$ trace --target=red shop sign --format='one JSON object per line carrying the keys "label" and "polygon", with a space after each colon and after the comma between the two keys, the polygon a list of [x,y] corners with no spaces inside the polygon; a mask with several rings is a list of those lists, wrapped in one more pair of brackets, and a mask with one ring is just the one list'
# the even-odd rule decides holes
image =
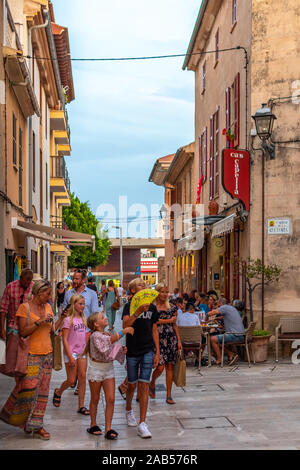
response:
{"label": "red shop sign", "polygon": [[237,199],[242,203],[246,211],[249,211],[250,177],[250,153],[246,150],[223,149],[222,154],[222,184],[225,191],[233,197],[231,198]]}

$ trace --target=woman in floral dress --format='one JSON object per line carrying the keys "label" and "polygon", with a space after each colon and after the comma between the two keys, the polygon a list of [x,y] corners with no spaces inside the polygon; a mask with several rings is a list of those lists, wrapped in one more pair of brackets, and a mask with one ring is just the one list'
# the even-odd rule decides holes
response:
{"label": "woman in floral dress", "polygon": [[177,352],[182,350],[182,345],[180,339],[178,328],[176,324],[177,314],[177,307],[171,307],[167,297],[169,292],[167,286],[163,284],[158,284],[155,289],[160,293],[153,303],[155,304],[157,309],[160,314],[160,319],[158,322],[159,341],[160,353],[160,360],[159,364],[153,373],[149,388],[149,394],[151,398],[155,398],[155,381],[162,373],[165,367],[166,371],[166,381],[167,395],[166,402],[169,404],[175,404],[171,394],[173,379],[173,368],[176,362],[177,356]]}

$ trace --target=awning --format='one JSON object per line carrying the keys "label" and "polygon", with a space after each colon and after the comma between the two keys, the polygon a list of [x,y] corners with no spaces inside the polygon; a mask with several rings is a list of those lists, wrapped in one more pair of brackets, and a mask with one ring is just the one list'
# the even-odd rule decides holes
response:
{"label": "awning", "polygon": [[19,220],[15,217],[12,217],[12,229],[25,233],[29,236],[40,239],[57,244],[63,245],[84,246],[91,246],[93,251],[95,251],[95,236],[93,235],[54,228],[42,225],[31,223],[26,222]]}
{"label": "awning", "polygon": [[212,232],[212,238],[214,238],[219,237],[234,230],[234,220],[236,216],[236,214],[231,214],[231,215],[218,222],[214,224],[213,223]]}

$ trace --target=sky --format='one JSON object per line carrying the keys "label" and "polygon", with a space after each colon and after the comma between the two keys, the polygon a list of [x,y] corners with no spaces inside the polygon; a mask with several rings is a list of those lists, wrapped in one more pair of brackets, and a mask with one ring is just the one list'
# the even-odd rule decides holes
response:
{"label": "sky", "polygon": [[[119,223],[127,216],[157,216],[163,201],[163,188],[147,181],[156,159],[174,152],[180,147],[194,141],[194,73],[182,69],[184,57],[159,60],[119,62],[72,62],[72,67],[75,92],[75,100],[67,106],[71,131],[71,157],[65,157],[71,181],[71,189],[83,202],[89,201],[91,209],[97,216],[109,218],[120,215]],[[200,6],[201,0],[110,0],[53,0],[55,19],[56,23],[68,27],[72,58],[134,57],[186,53]],[[141,236],[145,236],[146,225],[134,227]],[[153,237],[156,224],[155,220],[146,228]],[[123,231],[134,232],[123,225]]]}

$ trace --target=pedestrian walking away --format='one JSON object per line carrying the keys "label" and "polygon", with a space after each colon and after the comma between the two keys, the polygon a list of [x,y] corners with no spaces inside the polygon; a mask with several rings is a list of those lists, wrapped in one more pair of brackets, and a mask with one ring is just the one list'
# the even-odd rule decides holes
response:
{"label": "pedestrian walking away", "polygon": [[23,337],[30,336],[29,350],[26,374],[24,377],[18,379],[15,387],[0,413],[0,418],[7,423],[24,429],[25,433],[31,434],[35,437],[45,440],[50,439],[50,435],[43,427],[43,420],[48,400],[50,382],[52,371],[52,349],[50,333],[61,326],[62,319],[59,319],[53,326],[53,313],[51,307],[48,302],[51,295],[51,284],[47,281],[42,280],[35,283],[32,289],[32,300],[25,304],[21,304],[16,314],[18,322],[19,334]]}
{"label": "pedestrian walking away", "polygon": [[158,366],[153,373],[149,389],[150,398],[155,398],[155,383],[157,379],[162,373],[165,368],[166,371],[166,386],[167,390],[166,403],[171,405],[175,403],[172,397],[173,372],[173,368],[176,362],[178,352],[183,351],[178,328],[176,323],[177,319],[177,307],[175,306],[171,307],[168,300],[168,287],[164,284],[157,284],[156,289],[159,293],[158,297],[153,302],[157,309],[159,316],[159,320],[157,324],[157,328],[159,336],[159,343],[160,357]]}
{"label": "pedestrian walking away", "polygon": [[[126,340],[127,352],[127,364],[128,384],[126,396],[126,417],[128,426],[137,426],[137,432],[140,437],[145,438],[152,438],[151,433],[146,423],[146,417],[148,405],[149,387],[150,378],[151,378],[152,367],[156,368],[159,361],[159,340],[157,328],[157,323],[159,316],[155,305],[151,304],[140,306],[132,316],[130,316],[130,301],[124,307],[123,317],[124,327],[132,326],[134,330],[133,336],[127,336]],[[132,401],[137,382],[139,385],[139,395],[140,419],[138,426],[132,408]],[[130,282],[138,283],[142,280],[138,279]],[[154,348],[156,352],[154,356]]]}
{"label": "pedestrian walking away", "polygon": [[113,280],[109,280],[108,282],[108,286],[106,290],[106,294],[105,309],[109,325],[109,331],[111,331],[114,329],[114,325],[116,316],[116,310],[113,306],[114,302],[119,302],[119,295],[117,290],[114,285],[114,281]]}
{"label": "pedestrian walking away", "polygon": [[118,433],[111,428],[112,420],[114,411],[115,391],[115,379],[113,363],[115,359],[122,363],[124,362],[126,349],[120,345],[113,345],[118,341],[126,334],[133,334],[134,331],[132,327],[124,328],[118,333],[111,335],[105,332],[108,322],[107,317],[102,313],[97,312],[88,318],[88,326],[92,333],[89,338],[85,353],[89,355],[88,379],[91,394],[90,405],[91,424],[87,431],[90,434],[98,436],[102,434],[102,430],[97,424],[97,412],[101,389],[103,387],[106,405],[105,412],[105,438],[111,440],[117,439]]}
{"label": "pedestrian walking away", "polygon": [[80,295],[73,295],[70,300],[70,306],[67,317],[64,321],[62,328],[63,335],[64,355],[64,359],[67,376],[67,379],[63,382],[59,388],[55,389],[53,399],[53,404],[55,407],[59,407],[61,403],[61,397],[65,390],[70,387],[76,382],[76,377],[78,380],[78,413],[85,415],[89,415],[89,410],[84,406],[84,402],[86,387],[86,381],[87,359],[83,353],[86,346],[86,330],[87,322],[84,315],[85,299]]}

